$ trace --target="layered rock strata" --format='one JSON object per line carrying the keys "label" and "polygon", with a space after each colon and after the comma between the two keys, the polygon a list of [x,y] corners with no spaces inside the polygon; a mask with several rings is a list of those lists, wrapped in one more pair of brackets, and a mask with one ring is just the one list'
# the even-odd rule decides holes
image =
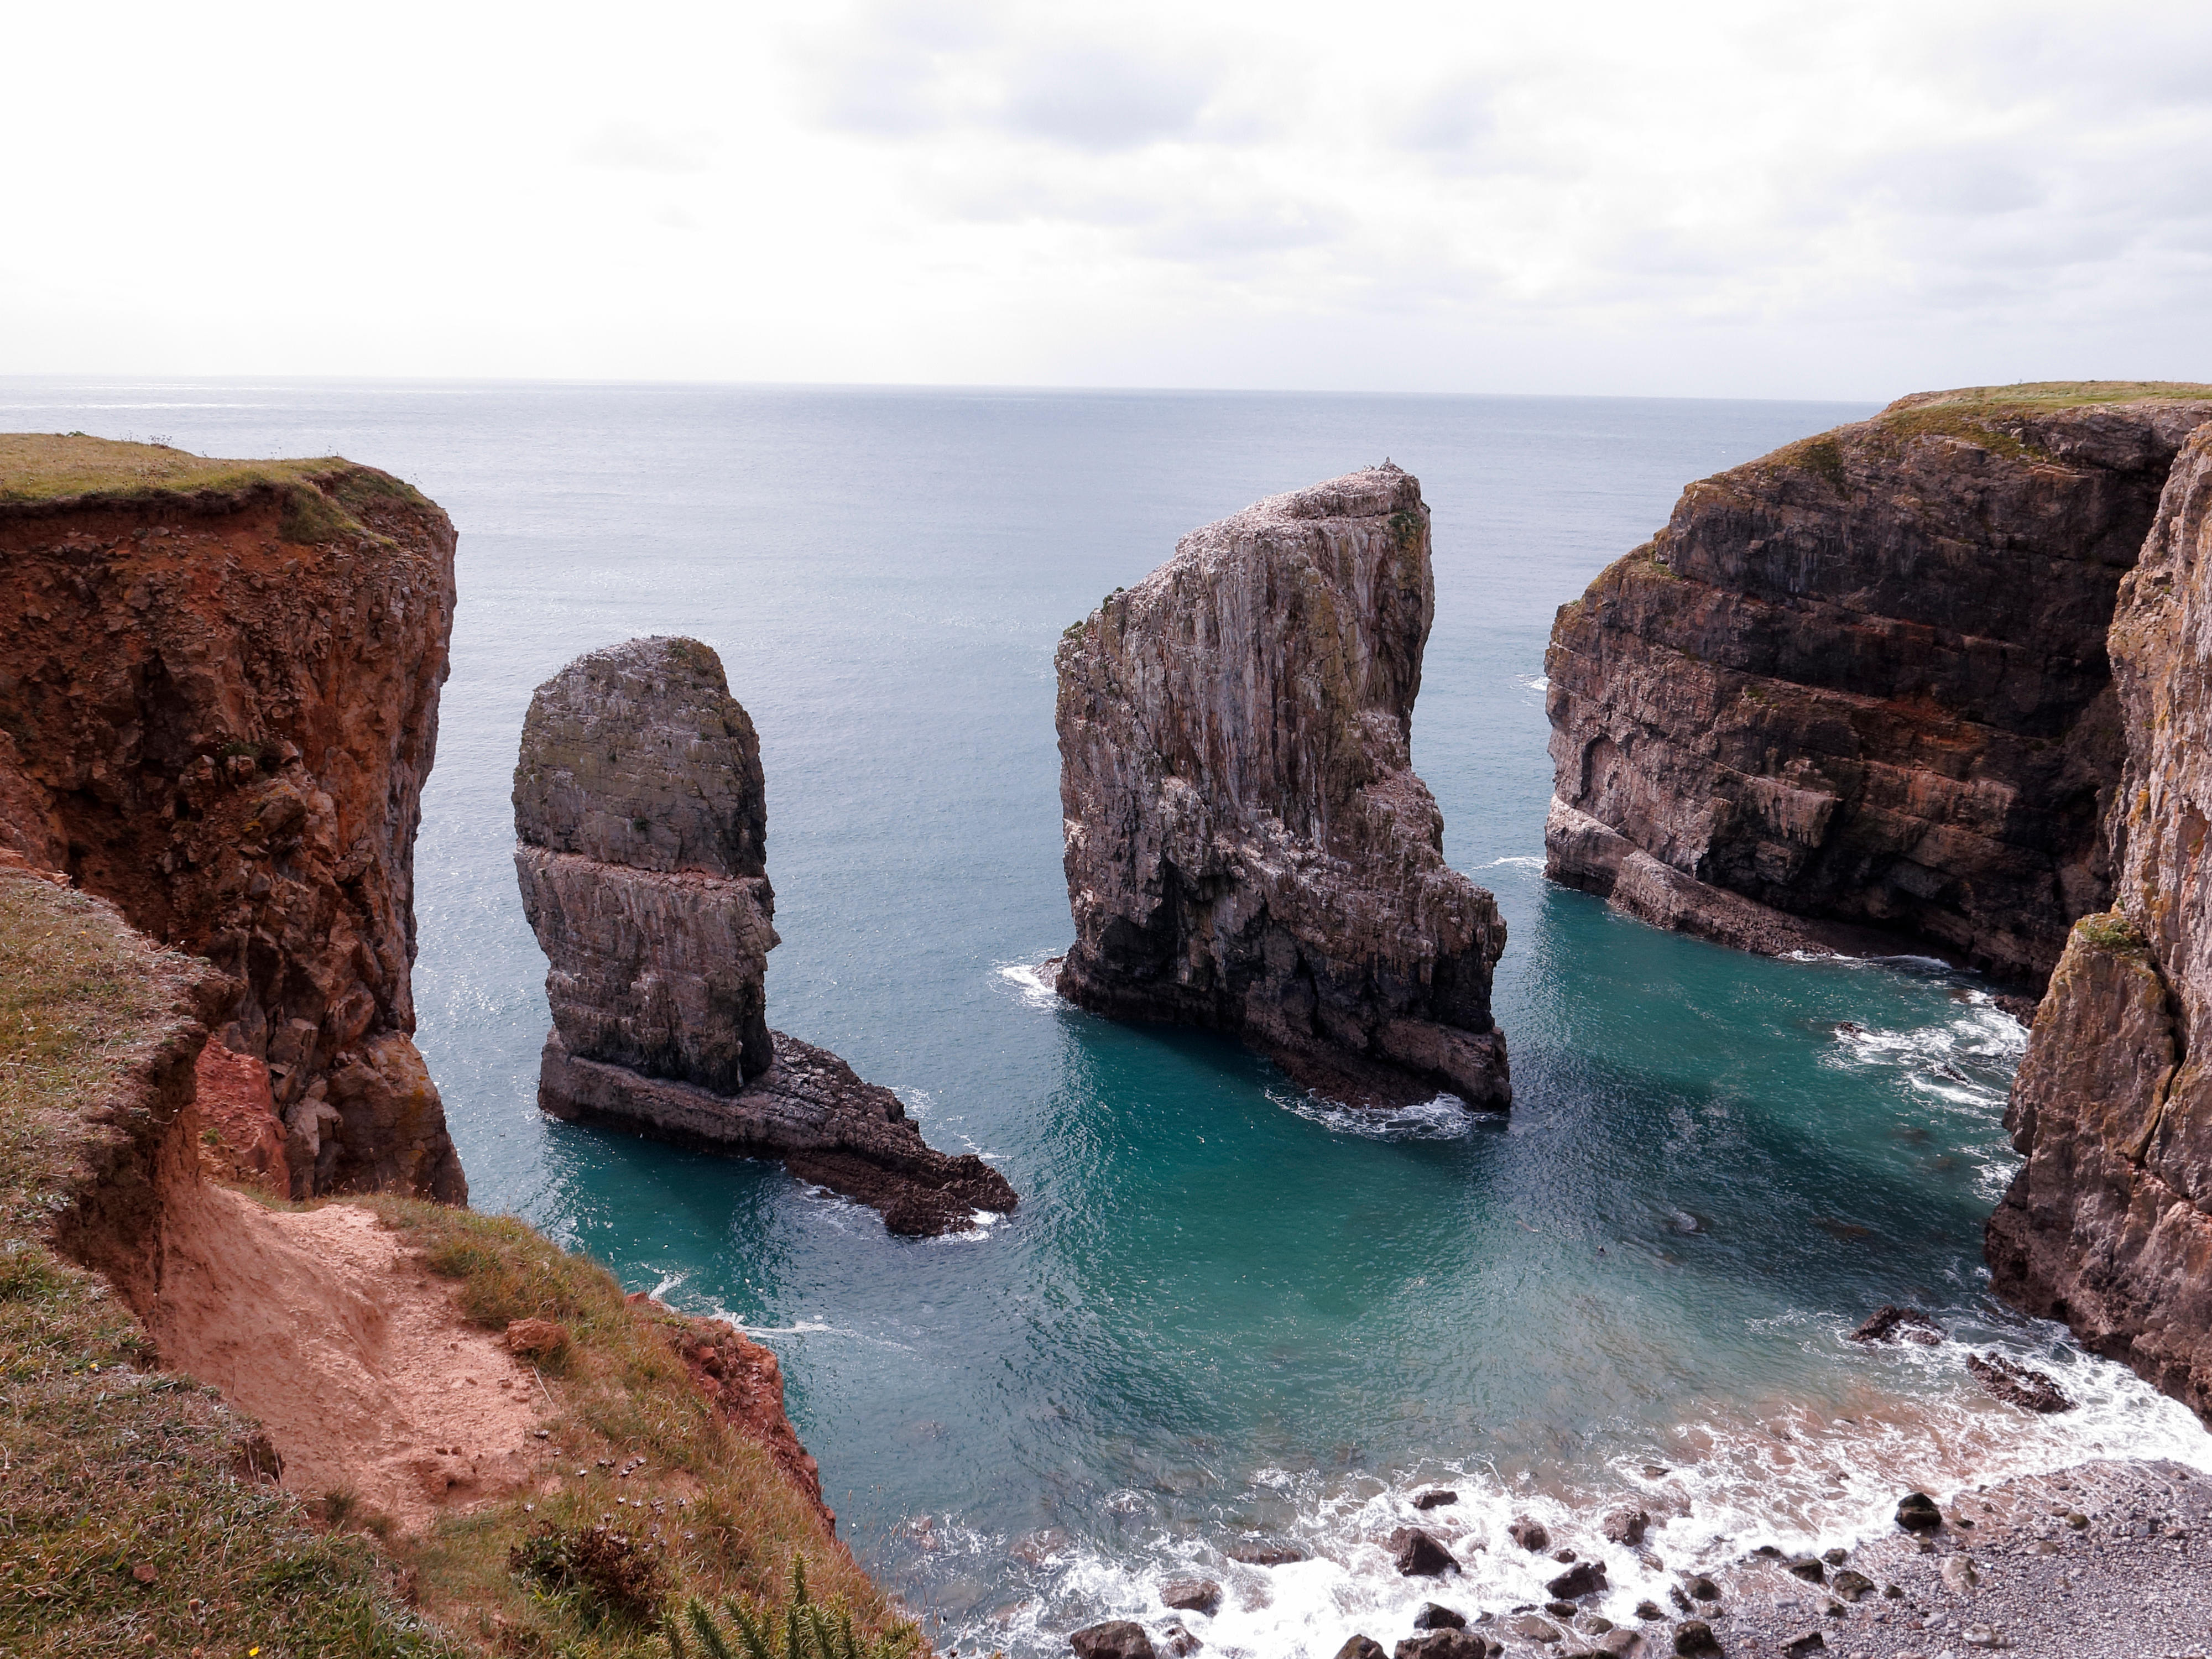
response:
{"label": "layered rock strata", "polygon": [[1929,949],[2022,987],[2039,989],[2059,957],[2073,919],[2105,908],[2112,877],[2100,826],[2124,750],[2104,641],[2120,580],[2135,563],[2177,450],[2212,410],[2212,388],[2084,386],[1926,394],[1688,488],[1665,530],[1607,569],[1558,617],[1546,661],[1557,793],[1547,833],[1548,873],[1649,920],[1747,949]]}
{"label": "layered rock strata", "polygon": [[391,1189],[461,1202],[467,1189],[436,1090],[414,1044],[412,854],[423,782],[432,763],[454,604],[454,531],[443,512],[396,477],[345,462],[214,462],[161,447],[81,438],[0,437],[0,844],[115,902],[134,927],[214,963],[233,989],[217,1023],[220,1045],[265,1073],[271,1103],[283,1118],[283,1158],[263,1157],[297,1198],[334,1190]]}
{"label": "layered rock strata", "polygon": [[1439,809],[1410,763],[1410,722],[1434,607],[1428,512],[1413,477],[1388,464],[1267,500],[1182,538],[1173,559],[1068,630],[1056,653],[1066,869],[1076,939],[1057,972],[1060,994],[1114,1018],[1190,1024],[1239,1035],[1317,1091],[1358,1104],[1401,1103],[1447,1090],[1479,1106],[1504,1108],[1511,1098],[1505,1044],[1489,1012],[1492,977],[1506,933],[1492,896],[1444,864]]}
{"label": "layered rock strata", "polygon": [[1996,1290],[2033,1312],[2066,1320],[2087,1346],[2124,1362],[2212,1422],[2212,878],[2203,854],[2212,811],[2212,426],[2191,437],[2175,465],[2141,559],[2122,585],[2109,642],[2127,747],[2109,827],[2115,872],[2113,909],[2076,922],[2035,1021],[2007,1113],[2014,1146],[2027,1158],[1988,1226],[1987,1253]]}
{"label": "layered rock strata", "polygon": [[764,984],[767,952],[778,942],[765,860],[765,798],[756,732],[711,648],[691,640],[654,637],[582,656],[537,690],[525,723],[514,785],[518,873],[526,913],[550,962],[546,988],[554,1023],[542,1058],[538,1103],[553,1116],[605,1122],[686,1145],[783,1159],[794,1173],[877,1207],[893,1232],[932,1235],[970,1226],[975,1211],[1011,1211],[1016,1196],[1003,1177],[974,1154],[951,1158],[928,1148],[891,1091],[864,1083],[837,1057],[768,1028]]}

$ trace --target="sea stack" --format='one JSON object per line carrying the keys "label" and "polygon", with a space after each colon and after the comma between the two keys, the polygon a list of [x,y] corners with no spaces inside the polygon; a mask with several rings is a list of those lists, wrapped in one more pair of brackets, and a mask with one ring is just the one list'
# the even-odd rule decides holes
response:
{"label": "sea stack", "polygon": [[2114,908],[2076,921],[2036,1018],[2007,1113],[2014,1146],[2027,1158],[1989,1224],[1986,1249],[1995,1290],[2033,1312],[2067,1321],[2087,1347],[2120,1360],[2212,1421],[2212,890],[2203,847],[2212,813],[2212,426],[2201,427],[2177,459],[2142,557],[2122,586],[2109,640],[2127,753],[2109,826],[2115,875]]}
{"label": "sea stack", "polygon": [[542,1056],[538,1103],[552,1116],[600,1121],[678,1143],[782,1159],[793,1173],[878,1207],[893,1232],[933,1235],[969,1227],[976,1211],[1010,1212],[1016,1196],[1004,1178],[973,1154],[953,1158],[928,1148],[890,1091],[862,1082],[838,1057],[768,1028],[764,983],[767,952],[777,943],[767,869],[765,796],[757,735],[712,649],[688,638],[650,638],[584,655],[538,690],[525,723],[514,783],[518,873],[526,913],[550,962],[546,987],[554,1021]]}
{"label": "sea stack", "polygon": [[1936,951],[2027,992],[2039,993],[2077,917],[2106,908],[2112,886],[2103,825],[2124,750],[2105,642],[2121,579],[2136,562],[2177,450],[2212,410],[2212,387],[2089,383],[1928,392],[1688,488],[1659,535],[1613,564],[1558,616],[1546,662],[1556,793],[1547,832],[1548,874],[1650,921],[1753,950]]}
{"label": "sea stack", "polygon": [[1490,1015],[1491,978],[1506,936],[1492,896],[1443,862],[1440,811],[1410,763],[1410,722],[1434,610],[1429,514],[1415,477],[1389,463],[1260,502],[1182,538],[1171,560],[1066,632],[1056,657],[1066,871],[1077,939],[1059,968],[1060,994],[1113,1018],[1182,1024],[1238,1034],[1309,1088],[1348,1103],[1390,1106],[1449,1091],[1480,1108],[1504,1109],[1511,1099],[1505,1045]]}

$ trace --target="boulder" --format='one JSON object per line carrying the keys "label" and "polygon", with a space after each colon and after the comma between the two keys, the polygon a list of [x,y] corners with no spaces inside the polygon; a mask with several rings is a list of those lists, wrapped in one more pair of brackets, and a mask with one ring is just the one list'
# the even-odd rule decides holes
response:
{"label": "boulder", "polygon": [[1639,1509],[1622,1509],[1613,1510],[1604,1517],[1601,1531],[1608,1541],[1623,1546],[1632,1547],[1641,1544],[1650,1524],[1648,1513]]}
{"label": "boulder", "polygon": [[1720,1645],[1709,1624],[1701,1620],[1687,1620],[1678,1624],[1674,1630],[1674,1652],[1686,1659],[1721,1652]]}
{"label": "boulder", "polygon": [[1583,1596],[1601,1593],[1608,1588],[1607,1570],[1602,1561],[1583,1561],[1547,1582],[1547,1593],[1558,1600],[1571,1601]]}
{"label": "boulder", "polygon": [[1543,1523],[1531,1517],[1520,1516],[1510,1522],[1506,1529],[1514,1542],[1529,1553],[1543,1553],[1551,1542],[1548,1532]]}
{"label": "boulder", "polygon": [[1118,1620],[1101,1622],[1074,1632],[1069,1637],[1071,1647],[1079,1659],[1157,1659],[1154,1646],[1144,1626],[1132,1620]]}
{"label": "boulder", "polygon": [[1826,1582],[1826,1571],[1825,1565],[1818,1558],[1808,1557],[1789,1562],[1787,1570],[1791,1575],[1808,1582],[1818,1583]]}
{"label": "boulder", "polygon": [[1932,1532],[1940,1528],[1943,1522],[1939,1506],[1925,1493],[1915,1492],[1907,1494],[1899,1501],[1895,1513],[1896,1524],[1905,1530],[1917,1533]]}
{"label": "boulder", "polygon": [[1390,1659],[1380,1644],[1363,1634],[1355,1634],[1346,1641],[1336,1652],[1335,1659]]}
{"label": "boulder", "polygon": [[1205,1644],[1179,1620],[1170,1620],[1166,1622],[1159,1632],[1158,1650],[1174,1659],[1187,1659],[1187,1656],[1200,1650]]}
{"label": "boulder", "polygon": [[1389,1546],[1395,1568],[1403,1576],[1436,1577],[1458,1570],[1458,1562],[1444,1545],[1425,1529],[1407,1527],[1395,1529],[1389,1537]]}
{"label": "boulder", "polygon": [[1502,1651],[1502,1645],[1476,1632],[1456,1627],[1437,1630],[1422,1635],[1402,1639],[1395,1644],[1392,1659],[1487,1659],[1490,1655]]}
{"label": "boulder", "polygon": [[1270,1567],[1304,1561],[1309,1559],[1309,1553],[1300,1546],[1278,1540],[1263,1540],[1240,1542],[1224,1551],[1229,1559],[1242,1564]]}
{"label": "boulder", "polygon": [[1428,514],[1414,477],[1388,464],[1268,500],[1182,538],[1172,559],[1066,631],[1055,654],[1066,880],[1076,938],[1057,972],[1060,995],[1112,1018],[1193,1025],[1240,1035],[1310,1089],[1353,1104],[1412,1104],[1446,1090],[1479,1107],[1503,1109],[1510,1100],[1505,1046],[1489,1011],[1492,975],[1506,936],[1493,896],[1445,863],[1437,804],[1410,764],[1410,722],[1434,606]]}
{"label": "boulder", "polygon": [[1208,1579],[1172,1581],[1163,1586],[1159,1594],[1164,1606],[1176,1610],[1198,1612],[1210,1616],[1218,1608],[1224,1595],[1223,1587],[1217,1582]]}
{"label": "boulder", "polygon": [[1424,1603],[1416,1612],[1413,1620],[1414,1629],[1420,1631],[1465,1628],[1468,1623],[1467,1617],[1455,1610],[1431,1601]]}
{"label": "boulder", "polygon": [[1829,1586],[1832,1594],[1845,1602],[1854,1603],[1875,1589],[1874,1581],[1854,1570],[1846,1568],[1835,1573]]}
{"label": "boulder", "polygon": [[1450,1489],[1432,1488],[1416,1494],[1413,1501],[1415,1510],[1425,1511],[1456,1504],[1458,1500],[1458,1492]]}

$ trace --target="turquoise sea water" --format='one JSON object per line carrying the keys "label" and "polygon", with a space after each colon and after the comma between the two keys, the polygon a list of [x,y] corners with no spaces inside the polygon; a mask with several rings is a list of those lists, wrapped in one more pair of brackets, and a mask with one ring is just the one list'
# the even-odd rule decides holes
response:
{"label": "turquoise sea water", "polygon": [[[285,383],[96,384],[0,381],[0,425],[151,437],[212,454],[349,454],[416,481],[460,527],[460,611],[418,860],[421,1032],[480,1207],[514,1209],[677,1305],[738,1319],[784,1356],[793,1412],[857,1551],[963,1647],[1060,1653],[1069,1626],[1109,1613],[1156,1618],[1160,1577],[1194,1568],[1231,1586],[1220,1615],[1188,1620],[1221,1653],[1330,1655],[1354,1627],[1393,1639],[1414,1600],[1380,1550],[1420,1482],[1449,1479],[1465,1499],[1430,1516],[1475,1565],[1452,1599],[1495,1607],[1538,1598],[1536,1564],[1481,1543],[1518,1507],[1583,1541],[1577,1507],[1635,1494],[1670,1565],[1776,1540],[1838,1539],[1878,1521],[1896,1492],[2112,1451],[2212,1459],[2187,1413],[1986,1298],[1979,1228],[2012,1169],[2001,1103],[2024,1036],[1975,982],[1927,962],[1762,961],[1652,931],[1540,878],[1549,777],[1540,674],[1553,609],[1660,524],[1684,483],[1865,411],[1857,406],[1661,401]],[[1182,529],[1386,455],[1419,475],[1435,516],[1437,617],[1415,724],[1415,759],[1445,812],[1448,857],[1497,893],[1511,930],[1496,991],[1516,1085],[1511,1116],[1478,1119],[1443,1102],[1381,1122],[1317,1103],[1233,1043],[1103,1022],[1057,1004],[1034,965],[1066,945],[1050,654],[1061,628],[1166,557]],[[966,1238],[916,1243],[763,1165],[708,1158],[542,1119],[533,1107],[544,970],[514,894],[508,781],[529,691],[579,651],[646,632],[689,632],[716,646],[761,732],[781,945],[770,962],[770,1019],[898,1090],[935,1144],[993,1158],[1024,1195],[1019,1212]],[[1839,1336],[1879,1303],[1909,1300],[1938,1310],[1960,1338],[2040,1358],[2086,1404],[2043,1420],[1984,1399],[1964,1377],[1965,1346],[1863,1353]],[[1312,1559],[1266,1570],[1224,1558],[1250,1534],[1297,1542]],[[1656,1581],[1614,1552],[1615,1600],[1630,1605]]]}

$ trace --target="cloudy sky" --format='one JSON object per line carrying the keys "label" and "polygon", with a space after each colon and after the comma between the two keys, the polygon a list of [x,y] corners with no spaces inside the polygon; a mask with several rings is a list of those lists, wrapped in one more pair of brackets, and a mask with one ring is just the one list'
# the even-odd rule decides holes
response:
{"label": "cloudy sky", "polygon": [[1077,6],[975,0],[506,5],[386,0],[376,7],[180,5],[15,8],[0,125],[13,161],[0,246],[0,373],[275,374],[1883,397],[1905,387],[2064,376],[2212,379],[2212,6],[2112,3],[1522,4],[1182,0]]}

